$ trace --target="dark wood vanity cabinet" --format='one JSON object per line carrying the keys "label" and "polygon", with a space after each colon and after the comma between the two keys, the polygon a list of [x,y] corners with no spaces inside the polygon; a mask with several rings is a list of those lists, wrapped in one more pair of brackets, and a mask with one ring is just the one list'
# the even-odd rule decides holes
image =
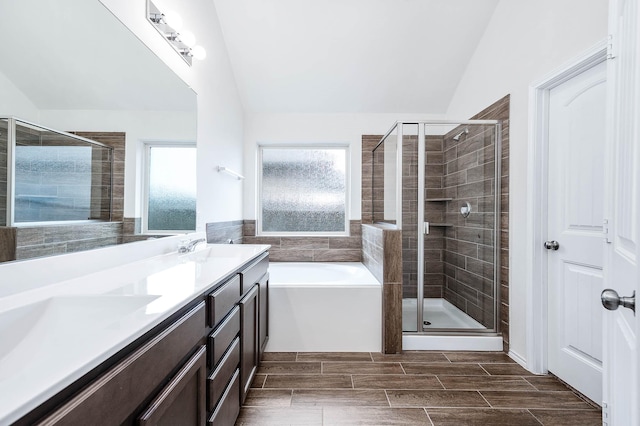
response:
{"label": "dark wood vanity cabinet", "polygon": [[259,354],[259,361],[261,360],[268,340],[269,332],[268,334],[269,324],[268,320],[269,314],[269,274],[265,273],[258,283],[259,287],[259,311],[258,334],[259,340],[258,344]]}
{"label": "dark wood vanity cabinet", "polygon": [[244,403],[254,377],[257,370],[259,353],[258,340],[259,318],[259,304],[258,299],[259,291],[259,287],[256,283],[247,293],[240,302],[241,322],[241,352],[240,377],[241,381],[240,396],[240,402]]}
{"label": "dark wood vanity cabinet", "polygon": [[233,425],[253,380],[268,337],[268,253],[265,253],[222,281],[205,294],[201,295],[143,337],[120,352],[115,361],[108,361],[97,368],[99,372],[74,384],[75,390],[69,388],[16,423],[16,425],[82,425],[86,424],[151,425],[211,425],[220,426]]}
{"label": "dark wood vanity cabinet", "polygon": [[[203,300],[178,318],[152,338],[89,384],[75,396],[36,424],[43,425],[126,424],[159,424],[154,419],[172,418],[184,406],[195,408],[188,414],[195,419],[204,418],[205,403],[204,382],[206,365],[205,348],[200,345],[205,333],[205,304]],[[152,398],[151,402],[145,402]]]}
{"label": "dark wood vanity cabinet", "polygon": [[167,425],[201,425],[205,423],[206,415],[206,346],[201,346],[197,351],[185,364],[171,381],[166,385],[155,399],[150,403],[148,407],[138,418],[137,425],[144,426]]}

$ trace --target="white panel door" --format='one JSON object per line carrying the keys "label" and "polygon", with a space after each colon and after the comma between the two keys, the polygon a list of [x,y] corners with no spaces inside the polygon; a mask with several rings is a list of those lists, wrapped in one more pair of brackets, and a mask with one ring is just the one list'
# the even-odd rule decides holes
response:
{"label": "white panel door", "polygon": [[603,236],[605,127],[606,119],[606,63],[602,62],[552,89],[549,94],[549,136],[548,241],[557,241],[560,247],[548,250],[548,369],[562,379],[597,403],[602,402],[602,363],[603,357],[601,292],[603,288],[603,270],[604,243]]}
{"label": "white panel door", "polygon": [[[610,219],[609,240],[605,250],[605,286],[614,290],[622,297],[627,297],[638,291],[640,276],[638,265],[640,254],[640,11],[639,0],[611,0],[610,5],[610,31],[613,36],[612,58],[609,62],[608,76],[611,92],[608,101],[608,110],[612,113],[607,138],[610,147],[607,164],[607,198],[605,216]],[[638,318],[631,309],[620,307],[613,311],[604,311],[604,340],[605,346],[603,424],[621,426],[640,424],[640,382],[638,333],[640,329]]]}

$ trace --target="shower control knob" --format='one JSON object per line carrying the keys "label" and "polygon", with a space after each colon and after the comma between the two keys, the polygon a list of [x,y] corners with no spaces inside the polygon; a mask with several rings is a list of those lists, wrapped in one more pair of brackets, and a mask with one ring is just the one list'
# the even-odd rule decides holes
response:
{"label": "shower control knob", "polygon": [[547,241],[544,243],[544,247],[549,250],[558,250],[559,248],[559,244],[557,241],[553,240],[551,241]]}

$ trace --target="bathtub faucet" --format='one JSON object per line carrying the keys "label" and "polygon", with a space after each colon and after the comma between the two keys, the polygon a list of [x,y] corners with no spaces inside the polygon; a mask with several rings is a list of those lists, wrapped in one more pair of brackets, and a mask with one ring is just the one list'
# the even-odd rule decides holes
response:
{"label": "bathtub faucet", "polygon": [[194,240],[184,243],[186,242],[181,242],[178,248],[178,252],[181,253],[185,253],[192,252],[194,251],[196,246],[200,243],[206,242],[206,239],[202,238]]}

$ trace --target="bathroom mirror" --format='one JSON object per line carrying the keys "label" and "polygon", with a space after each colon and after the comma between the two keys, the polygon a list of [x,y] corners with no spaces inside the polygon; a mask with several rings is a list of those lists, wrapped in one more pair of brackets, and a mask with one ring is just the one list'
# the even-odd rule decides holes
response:
{"label": "bathroom mirror", "polygon": [[3,22],[0,28],[0,36],[3,41],[0,47],[0,115],[16,117],[57,130],[88,132],[126,132],[126,158],[124,167],[113,173],[124,173],[124,218],[141,217],[139,206],[141,174],[139,158],[143,142],[195,142],[196,128],[196,94],[98,0],[21,0],[0,2],[0,14]]}

